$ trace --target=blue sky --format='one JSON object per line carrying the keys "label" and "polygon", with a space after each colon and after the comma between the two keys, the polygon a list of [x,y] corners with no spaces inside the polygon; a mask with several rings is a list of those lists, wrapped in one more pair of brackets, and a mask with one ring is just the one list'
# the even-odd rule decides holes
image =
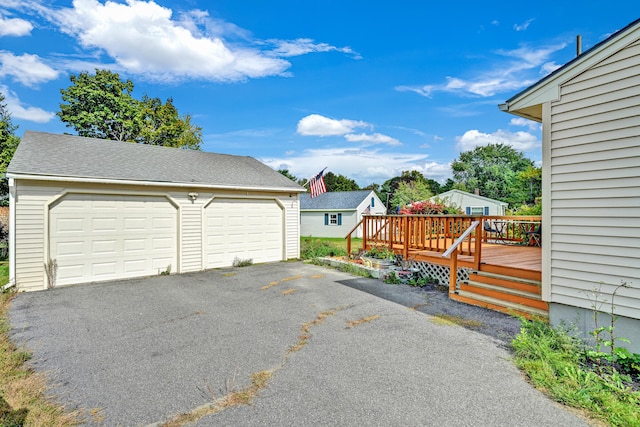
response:
{"label": "blue sky", "polygon": [[327,171],[348,176],[363,186],[373,182],[381,183],[405,170],[416,170],[443,183],[450,174],[450,162],[462,152],[487,143],[508,143],[538,163],[542,157],[540,125],[499,111],[498,105],[574,57],[576,35],[582,35],[584,51],[637,18],[638,6],[605,6],[601,1],[516,3],[512,2],[341,1],[310,2],[271,0],[110,1],[96,0],[56,1],[0,0],[0,88],[20,137],[25,130],[74,133],[55,116],[61,102],[60,89],[70,86],[69,75],[105,67],[135,82],[134,96],[171,97],[181,114],[191,114],[194,123],[203,128],[203,151],[252,156],[275,168],[288,168],[295,176],[308,177],[327,167]]}

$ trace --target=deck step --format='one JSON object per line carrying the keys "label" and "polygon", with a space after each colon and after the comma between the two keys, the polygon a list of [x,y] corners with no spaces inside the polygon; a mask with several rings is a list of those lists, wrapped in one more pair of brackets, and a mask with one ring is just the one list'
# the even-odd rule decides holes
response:
{"label": "deck step", "polygon": [[469,280],[460,284],[460,290],[471,293],[488,297],[494,298],[501,301],[519,304],[524,306],[537,308],[543,310],[547,309],[548,305],[546,302],[542,301],[539,293],[534,293],[502,286],[497,286],[481,282],[473,281]]}
{"label": "deck step", "polygon": [[459,290],[454,293],[449,294],[450,298],[465,303],[503,312],[509,314],[516,314],[524,316],[528,318],[535,317],[548,318],[548,310],[541,309],[492,297],[470,292],[463,290]]}
{"label": "deck step", "polygon": [[488,272],[484,271],[472,270],[470,274],[497,279],[499,279],[527,284],[537,286],[541,286],[541,281],[513,276],[495,273]]}

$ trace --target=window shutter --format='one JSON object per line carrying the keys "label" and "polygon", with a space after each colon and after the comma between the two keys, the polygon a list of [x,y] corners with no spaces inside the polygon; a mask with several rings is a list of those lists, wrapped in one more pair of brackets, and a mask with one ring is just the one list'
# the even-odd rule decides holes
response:
{"label": "window shutter", "polygon": [[466,208],[466,215],[470,215],[471,213],[471,209],[468,205]]}
{"label": "window shutter", "polygon": [[342,214],[340,213],[338,213],[338,219],[337,217],[338,225],[339,226],[343,225],[342,224]]}
{"label": "window shutter", "polygon": [[489,208],[490,207],[486,206],[484,208],[484,215],[489,215]]}
{"label": "window shutter", "polygon": [[324,225],[329,225],[329,215],[330,214],[326,213],[324,215]]}

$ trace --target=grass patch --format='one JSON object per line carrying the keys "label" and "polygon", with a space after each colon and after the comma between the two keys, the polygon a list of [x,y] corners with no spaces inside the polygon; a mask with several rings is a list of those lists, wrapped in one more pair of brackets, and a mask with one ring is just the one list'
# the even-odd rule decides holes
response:
{"label": "grass patch", "polygon": [[563,327],[554,328],[545,322],[538,320],[529,321],[523,319],[520,334],[511,342],[515,353],[515,364],[525,372],[535,386],[562,404],[582,410],[595,419],[601,420],[613,426],[640,426],[640,391],[634,391],[628,383],[629,377],[620,374],[613,368],[600,375],[586,363],[586,345]]}
{"label": "grass patch", "polygon": [[7,284],[9,280],[9,266],[7,261],[4,261],[0,262],[0,287],[1,287]]}
{"label": "grass patch", "polygon": [[182,413],[167,421],[161,424],[161,427],[180,427],[197,421],[206,416],[215,414],[231,407],[243,405],[250,405],[261,389],[266,387],[274,372],[267,370],[251,374],[251,384],[246,388],[239,390],[235,390],[235,377],[231,382],[227,381],[227,391],[222,397],[217,397],[210,386],[207,384],[207,392],[211,395],[213,402],[209,404],[199,407],[187,413]]}
{"label": "grass patch", "polygon": [[[300,245],[301,249],[301,258],[304,260],[321,257],[334,256],[347,256],[347,240],[343,238],[329,238],[307,237],[301,237]],[[352,239],[352,250],[362,247],[362,239]]]}
{"label": "grass patch", "polygon": [[462,317],[439,313],[440,314],[434,314],[433,322],[436,323],[446,325],[456,325],[471,329],[475,328],[479,328],[485,325],[481,321],[469,319],[466,319]]}
{"label": "grass patch", "polygon": [[15,294],[11,292],[2,292],[0,298],[0,426],[18,426],[22,425],[37,426],[57,426],[61,427],[79,425],[81,420],[78,412],[65,412],[64,408],[48,400],[45,396],[47,385],[45,377],[41,374],[36,373],[25,364],[31,357],[29,352],[16,347],[9,337],[10,327],[8,317],[8,312],[11,300]]}

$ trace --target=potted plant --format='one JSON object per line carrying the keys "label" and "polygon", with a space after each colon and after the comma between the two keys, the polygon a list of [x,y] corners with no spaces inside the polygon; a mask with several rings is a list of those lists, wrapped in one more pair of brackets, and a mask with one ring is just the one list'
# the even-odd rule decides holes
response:
{"label": "potted plant", "polygon": [[395,264],[395,254],[392,250],[385,246],[373,246],[360,257],[365,265],[373,268],[380,269],[387,269]]}

